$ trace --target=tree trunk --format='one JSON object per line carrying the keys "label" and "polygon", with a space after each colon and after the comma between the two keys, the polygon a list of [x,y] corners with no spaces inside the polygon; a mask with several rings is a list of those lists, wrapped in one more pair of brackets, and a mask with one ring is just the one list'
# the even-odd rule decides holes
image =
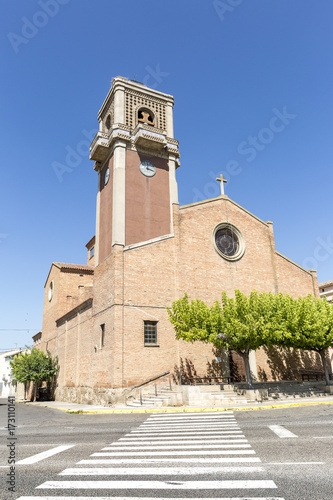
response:
{"label": "tree trunk", "polygon": [[326,353],[327,349],[323,349],[319,351],[319,352],[322,362],[325,374],[325,379],[327,387],[328,386],[330,385],[329,373],[326,358]]}
{"label": "tree trunk", "polygon": [[36,402],[37,396],[37,384],[36,382],[32,383],[34,384],[33,387],[33,402]]}
{"label": "tree trunk", "polygon": [[243,358],[245,366],[246,377],[249,388],[249,389],[253,389],[252,378],[250,367],[249,358],[249,350],[246,351],[241,353],[241,355]]}
{"label": "tree trunk", "polygon": [[24,385],[24,400],[26,400],[27,396],[27,383],[25,380]]}

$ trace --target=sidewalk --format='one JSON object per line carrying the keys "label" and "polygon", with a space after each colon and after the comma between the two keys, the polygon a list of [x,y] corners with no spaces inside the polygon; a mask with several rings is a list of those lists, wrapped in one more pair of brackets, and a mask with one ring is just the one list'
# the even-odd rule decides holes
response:
{"label": "sidewalk", "polygon": [[149,407],[135,408],[127,406],[117,406],[109,408],[107,407],[56,401],[30,402],[18,399],[17,402],[36,406],[51,408],[69,413],[102,414],[133,413],[173,412],[208,411],[244,411],[279,408],[295,407],[315,405],[333,405],[333,396],[330,395],[326,397],[296,398],[293,400],[290,398],[273,401],[257,402],[250,402],[243,404],[220,406],[203,407],[195,406],[167,407]]}

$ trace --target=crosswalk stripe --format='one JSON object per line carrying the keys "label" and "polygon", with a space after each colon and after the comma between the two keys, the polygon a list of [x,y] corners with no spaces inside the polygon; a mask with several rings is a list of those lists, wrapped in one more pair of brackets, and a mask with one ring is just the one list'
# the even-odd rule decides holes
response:
{"label": "crosswalk stripe", "polygon": [[[38,496],[37,500],[156,500],[156,498],[148,497],[102,497],[92,496],[94,497],[86,496],[49,496]],[[286,500],[281,497],[251,497],[247,496],[245,497],[232,497],[215,498],[215,500]],[[36,500],[35,496],[22,496],[16,500]],[[198,500],[198,498],[178,498],[177,496],[177,500]],[[211,498],[200,497],[200,500],[211,500]]]}
{"label": "crosswalk stripe", "polygon": [[199,431],[201,430],[193,431],[175,431],[173,432],[169,430],[167,431],[152,431],[148,432],[146,431],[131,431],[131,433],[126,435],[132,437],[139,436],[137,437],[150,436],[196,436],[198,435],[203,436],[207,436],[216,435],[217,433],[222,434],[233,432],[241,432],[238,426],[237,428],[233,428],[214,431]]}
{"label": "crosswalk stripe", "polygon": [[235,414],[233,410],[225,410],[221,411],[217,410],[213,410],[209,409],[210,410],[200,410],[178,411],[166,411],[154,413],[148,416],[150,417],[160,417],[164,415],[168,417],[169,415],[173,416],[174,414],[175,416],[182,415],[214,415],[219,414],[224,415],[227,413]]}
{"label": "crosswalk stripe", "polygon": [[140,425],[139,428],[143,428],[164,427],[168,428],[177,427],[181,427],[183,428],[188,427],[192,428],[197,427],[203,427],[210,428],[221,427],[229,425],[238,425],[236,420],[232,419],[227,421],[207,422],[202,422],[198,421],[194,422],[164,422],[166,423],[160,422],[148,422]]}
{"label": "crosswalk stripe", "polygon": [[219,429],[227,426],[234,425],[239,425],[234,420],[229,422],[214,422],[214,424],[211,424],[195,422],[182,423],[178,422],[167,424],[157,423],[147,424],[143,424],[137,429],[194,429],[197,427],[208,429]]}
{"label": "crosswalk stripe", "polygon": [[88,459],[79,461],[76,465],[131,465],[138,464],[142,465],[144,464],[167,463],[184,463],[203,464],[232,463],[257,463],[261,462],[260,457],[224,457],[204,458],[200,457],[194,458],[186,457],[188,458],[167,458],[162,457],[158,458],[153,458],[137,459],[133,458],[113,459]]}
{"label": "crosswalk stripe", "polygon": [[235,418],[231,415],[227,416],[211,415],[213,416],[188,416],[190,417],[185,416],[169,417],[149,419],[148,421],[151,422],[169,422],[188,421],[195,421],[199,420],[202,421],[206,421],[225,420]]}
{"label": "crosswalk stripe", "polygon": [[193,445],[206,444],[218,444],[229,443],[244,442],[248,441],[240,439],[245,436],[234,436],[233,439],[226,439],[204,440],[188,440],[181,442],[182,440],[175,438],[174,440],[160,441],[159,440],[153,441],[147,438],[143,441],[141,440],[138,442],[133,441],[127,442],[122,441],[114,443],[113,442],[111,446],[118,447],[121,445],[127,446],[134,445],[134,444],[138,446],[143,445],[162,445],[177,444],[188,445],[195,444]]}
{"label": "crosswalk stripe", "polygon": [[235,423],[237,422],[234,416],[229,416],[231,417],[220,418],[209,421],[205,419],[185,420],[173,420],[169,421],[163,420],[148,420],[142,423],[141,426],[165,425],[202,425],[211,426],[222,423],[224,424],[232,422]]}
{"label": "crosswalk stripe", "polygon": [[140,426],[135,432],[145,432],[153,430],[166,430],[164,431],[171,430],[178,430],[178,431],[182,430],[186,431],[187,430],[201,430],[216,429],[220,430],[225,429],[235,429],[235,428],[239,429],[239,425],[235,423],[229,424],[220,424],[213,426],[215,427],[210,426],[196,425],[190,424],[192,425],[169,425],[153,426],[149,427],[145,426],[146,427]]}
{"label": "crosswalk stripe", "polygon": [[[153,456],[162,455],[166,456],[195,455],[212,455],[235,454],[255,454],[254,450],[228,449],[223,450],[196,450],[168,451],[164,450],[153,452],[149,452],[149,456]],[[135,451],[131,452],[100,452],[92,454],[91,456],[108,456],[112,457],[121,456],[147,456],[148,453],[146,451],[140,452]],[[242,447],[247,448],[251,445],[240,445],[237,447]]]}
{"label": "crosswalk stripe", "polygon": [[229,480],[207,481],[188,481],[175,483],[160,481],[127,481],[47,481],[36,488],[37,489],[86,489],[151,489],[158,490],[156,489],[195,490],[220,489],[273,489],[277,487],[273,480]]}
{"label": "crosswalk stripe", "polygon": [[215,410],[216,411],[197,411],[175,412],[163,412],[153,413],[149,415],[149,418],[160,418],[164,417],[166,418],[176,416],[174,417],[183,416],[189,416],[193,415],[195,416],[202,415],[202,416],[217,415],[234,414],[234,411],[230,410],[223,411],[219,411]]}
{"label": "crosswalk stripe", "polygon": [[177,445],[160,445],[146,446],[141,443],[135,446],[128,445],[124,446],[115,445],[102,448],[102,451],[121,450],[165,450],[172,449],[176,450],[181,449],[188,450],[197,448],[202,449],[207,449],[239,447],[250,447],[250,445],[237,444],[240,443],[248,443],[248,439],[240,439],[236,441],[226,441],[222,444],[212,444],[204,445],[200,444],[184,445],[185,444]]}
{"label": "crosswalk stripe", "polygon": [[[141,436],[124,438],[120,438],[119,441],[121,443],[135,443],[138,441],[148,441],[152,443],[154,442],[163,441],[167,442],[170,440],[176,441],[179,443],[191,441],[196,442],[204,440],[205,443],[210,443],[211,438],[214,443],[220,439],[225,439],[241,437],[245,437],[242,431],[237,431],[233,432],[229,432],[225,434],[214,435],[210,436],[203,436],[200,434],[196,436],[190,436],[192,435],[184,436],[160,436],[156,437],[149,434],[143,437]],[[206,440],[203,438],[207,438]]]}
{"label": "crosswalk stripe", "polygon": [[142,476],[143,475],[169,475],[175,476],[192,475],[209,474],[234,473],[246,473],[265,472],[264,468],[260,466],[242,466],[238,467],[235,466],[231,467],[182,467],[176,468],[172,467],[162,468],[99,468],[92,467],[88,468],[68,468],[58,474],[62,476],[70,476],[107,475],[124,476],[138,475]]}
{"label": "crosswalk stripe", "polygon": [[143,424],[138,427],[138,429],[149,429],[162,428],[169,429],[180,428],[184,429],[188,428],[189,429],[193,429],[196,427],[200,427],[208,429],[214,429],[231,425],[238,425],[235,420],[231,420],[227,422],[217,422],[206,424],[208,423],[196,422],[182,422],[160,423]]}

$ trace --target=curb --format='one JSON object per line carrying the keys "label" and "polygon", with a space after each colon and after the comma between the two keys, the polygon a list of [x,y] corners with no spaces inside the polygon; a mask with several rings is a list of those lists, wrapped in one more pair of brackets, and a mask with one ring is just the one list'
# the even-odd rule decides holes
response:
{"label": "curb", "polygon": [[37,403],[18,401],[18,402],[26,404],[59,410],[71,414],[118,414],[153,413],[198,412],[214,412],[237,411],[250,411],[272,409],[299,407],[304,406],[327,405],[333,404],[333,399],[332,401],[308,402],[277,404],[256,406],[236,407],[210,408],[168,408],[162,409],[158,408],[140,409],[132,409],[94,410],[73,410],[60,407],[54,407]]}

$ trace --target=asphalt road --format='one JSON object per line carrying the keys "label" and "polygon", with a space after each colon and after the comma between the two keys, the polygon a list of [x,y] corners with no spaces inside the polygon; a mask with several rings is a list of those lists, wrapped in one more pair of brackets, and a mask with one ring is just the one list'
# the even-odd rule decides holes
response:
{"label": "asphalt road", "polygon": [[[333,500],[333,405],[327,405],[212,414],[162,414],[67,414],[58,410],[15,403],[15,436],[8,436],[7,400],[0,400],[0,434],[1,438],[0,471],[2,478],[0,500],[15,500],[23,497],[40,498],[131,498],[229,498],[246,499],[259,498],[303,500]],[[15,493],[8,490],[8,460],[11,441],[15,456]],[[16,463],[57,447],[74,445],[34,463]],[[112,463],[98,464],[98,460],[108,460]],[[112,481],[97,488],[101,481]],[[82,459],[93,463],[78,464]],[[104,456],[91,456],[96,453],[109,454]],[[65,469],[76,469],[61,475]],[[70,488],[72,480],[84,483],[75,483]],[[77,469],[94,469],[86,472]],[[281,438],[281,432],[288,436]],[[147,485],[146,481],[154,481]]]}

